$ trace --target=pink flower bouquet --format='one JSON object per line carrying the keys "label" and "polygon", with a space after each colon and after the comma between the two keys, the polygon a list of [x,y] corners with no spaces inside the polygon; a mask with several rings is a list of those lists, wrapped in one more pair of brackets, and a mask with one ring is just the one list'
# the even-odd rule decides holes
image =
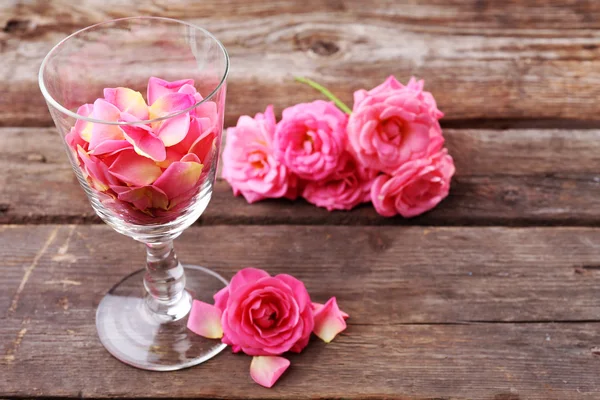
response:
{"label": "pink flower bouquet", "polygon": [[372,202],[378,214],[389,217],[399,214],[407,218],[416,216],[433,208],[448,195],[452,176],[455,170],[453,161],[443,146],[444,140],[438,120],[443,116],[430,92],[423,91],[423,82],[412,79],[404,86],[391,75],[384,83],[368,91],[360,89],[354,93],[354,105],[352,111],[322,86],[303,78],[297,79],[318,89],[333,101],[327,102],[319,100],[290,107],[283,111],[281,121],[276,123],[272,106],[268,106],[264,114],[240,117],[237,126],[229,129],[223,157],[223,176],[232,187],[235,195],[241,194],[250,203],[269,198],[285,197],[291,199],[301,196],[311,203],[329,210],[349,210],[362,203]]}

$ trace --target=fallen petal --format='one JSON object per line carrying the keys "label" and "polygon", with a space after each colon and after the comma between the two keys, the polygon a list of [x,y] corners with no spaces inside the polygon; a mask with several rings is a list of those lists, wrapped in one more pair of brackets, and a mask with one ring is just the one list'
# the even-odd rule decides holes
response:
{"label": "fallen petal", "polygon": [[193,300],[193,302],[187,325],[188,329],[203,337],[211,339],[218,339],[223,337],[223,330],[221,324],[221,311],[213,305],[196,300]]}
{"label": "fallen petal", "polygon": [[290,365],[290,361],[282,357],[276,356],[255,356],[252,360],[250,368],[250,374],[253,380],[260,385],[269,388],[271,388],[280,377],[287,369]]}
{"label": "fallen petal", "polygon": [[329,301],[314,313],[314,326],[313,333],[327,343],[331,342],[339,333],[346,329],[347,326],[342,313],[337,304],[336,298],[332,297]]}
{"label": "fallen petal", "polygon": [[139,155],[131,150],[123,150],[118,156],[110,167],[109,170],[110,174],[129,185],[136,186],[145,186],[151,184],[161,176],[162,170],[150,159]]}
{"label": "fallen petal", "polygon": [[[314,313],[315,313],[325,306],[324,305],[320,303],[312,302],[313,312]],[[340,310],[341,314],[344,319],[348,319],[349,317],[350,316],[346,313],[344,311]]]}
{"label": "fallen petal", "polygon": [[120,111],[128,113],[134,116],[139,120],[144,120],[148,119],[148,107],[140,93],[131,89],[122,87],[116,88],[108,88],[104,89],[104,96],[107,101],[117,107]]}

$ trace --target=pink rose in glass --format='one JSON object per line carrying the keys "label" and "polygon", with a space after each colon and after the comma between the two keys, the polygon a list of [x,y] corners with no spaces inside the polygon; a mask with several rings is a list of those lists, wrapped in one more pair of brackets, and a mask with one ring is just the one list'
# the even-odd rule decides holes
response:
{"label": "pink rose in glass", "polygon": [[320,181],[312,181],[306,182],[302,195],[307,201],[317,206],[325,208],[330,211],[335,210],[349,210],[362,203],[370,201],[370,191],[371,183],[376,174],[374,170],[369,170],[360,165],[350,153],[346,152],[342,157],[343,160],[340,168],[328,177]]}
{"label": "pink rose in glass", "polygon": [[282,114],[282,119],[277,125],[274,140],[274,147],[276,156],[279,161],[288,167],[291,172],[304,179],[317,181],[324,179],[339,168],[346,145],[346,133],[347,115],[342,112],[331,102],[318,100],[310,103],[302,103],[285,109]]}
{"label": "pink rose in glass", "polygon": [[231,186],[235,196],[242,194],[247,201],[251,203],[267,198],[287,197],[291,199],[296,198],[296,177],[288,171],[287,167],[279,162],[274,156],[272,147],[276,123],[273,111],[273,106],[268,106],[264,114],[259,113],[253,118],[241,115],[235,128],[229,128],[222,158],[223,163],[222,176]]}
{"label": "pink rose in glass", "polygon": [[423,81],[416,81],[413,77],[405,87],[391,75],[384,83],[369,91],[359,90],[354,93],[354,107],[348,123],[347,133],[350,145],[362,164],[369,168],[391,173],[407,161],[423,158],[430,153],[432,147],[441,147],[443,140],[440,126],[438,121],[444,114],[437,109],[436,103],[431,93],[423,91]]}
{"label": "pink rose in glass", "polygon": [[[177,208],[185,205],[196,193],[207,171],[204,166],[209,165],[214,154],[215,127],[217,120],[215,102],[207,102],[189,112],[149,124],[111,125],[78,120],[65,139],[80,166],[85,179],[101,194],[105,204],[122,213],[128,214],[131,222],[143,222],[152,217],[170,217]],[[194,89],[192,80],[169,82],[156,78],[150,78],[147,94],[151,104],[147,105],[141,94],[128,88],[108,88],[104,90],[104,97],[79,108],[78,114],[101,120],[131,122],[158,118],[187,109],[203,98]]]}
{"label": "pink rose in glass", "polygon": [[379,214],[389,217],[399,214],[407,218],[416,216],[433,208],[449,194],[450,181],[455,171],[453,160],[445,148],[431,156],[407,162],[391,175],[379,175],[373,182],[371,189],[371,199],[376,210]]}

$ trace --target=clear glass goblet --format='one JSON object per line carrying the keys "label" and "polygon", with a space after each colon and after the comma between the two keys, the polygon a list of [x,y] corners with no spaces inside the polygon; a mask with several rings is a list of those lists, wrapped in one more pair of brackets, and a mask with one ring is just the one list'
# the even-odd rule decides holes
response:
{"label": "clear glass goblet", "polygon": [[145,244],[147,252],[147,262],[144,268],[125,277],[108,292],[98,306],[96,321],[99,338],[107,350],[119,360],[139,368],[162,371],[175,370],[198,364],[218,354],[225,346],[218,341],[205,339],[186,330],[186,322],[193,298],[210,302],[213,294],[225,286],[227,281],[217,274],[203,267],[181,264],[174,253],[173,241],[203,213],[211,198],[220,148],[229,60],[224,46],[208,31],[188,23],[167,18],[137,17],[104,22],[78,31],[57,44],[44,59],[39,72],[39,84],[77,177],[97,214],[115,230]]}

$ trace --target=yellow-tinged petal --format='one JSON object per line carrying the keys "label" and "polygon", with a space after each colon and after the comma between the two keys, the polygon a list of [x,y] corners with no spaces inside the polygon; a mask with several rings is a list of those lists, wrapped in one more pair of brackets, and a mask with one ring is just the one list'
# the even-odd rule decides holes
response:
{"label": "yellow-tinged petal", "polygon": [[313,333],[327,343],[331,342],[339,333],[345,330],[347,326],[345,321],[344,314],[347,319],[347,314],[343,313],[339,308],[335,297],[332,297],[326,304],[314,311],[314,326]]}
{"label": "yellow-tinged petal", "polygon": [[141,93],[128,88],[119,87],[114,89],[110,88],[104,89],[104,96],[106,100],[117,107],[122,112],[128,113],[140,120],[144,120],[148,119],[148,107],[145,102]]}
{"label": "yellow-tinged petal", "polygon": [[192,162],[178,161],[170,164],[168,167],[156,181],[153,185],[160,189],[171,199],[188,192],[198,185],[203,167],[203,165],[197,162]]}
{"label": "yellow-tinged petal", "polygon": [[255,356],[252,360],[250,368],[250,373],[253,380],[260,385],[269,388],[271,388],[275,383],[287,369],[290,365],[290,361],[280,356]]}
{"label": "yellow-tinged petal", "polygon": [[128,185],[137,186],[145,186],[151,184],[161,176],[162,170],[150,159],[139,155],[132,150],[125,150],[120,152],[118,156],[109,169],[110,174],[124,182]]}
{"label": "yellow-tinged petal", "polygon": [[223,331],[221,323],[221,311],[213,305],[196,300],[193,300],[192,307],[189,316],[187,326],[193,332],[203,337],[211,339],[219,339],[223,337]]}

